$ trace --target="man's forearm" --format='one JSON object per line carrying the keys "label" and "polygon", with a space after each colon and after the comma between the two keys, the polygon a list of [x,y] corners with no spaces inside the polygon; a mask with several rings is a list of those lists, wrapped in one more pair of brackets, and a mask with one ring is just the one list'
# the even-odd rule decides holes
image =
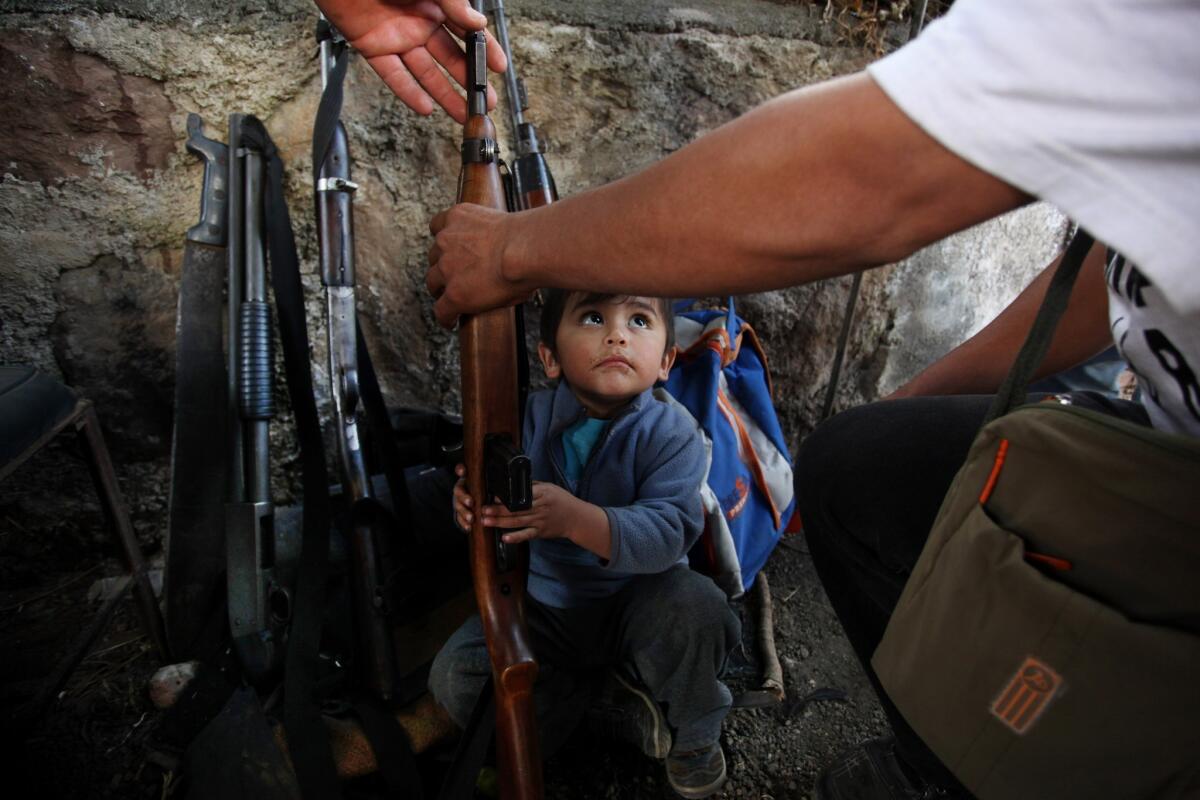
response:
{"label": "man's forearm", "polygon": [[[891,394],[890,398],[929,395],[966,394],[986,394],[995,392],[1003,381],[1028,333],[1053,274],[1061,259],[1061,254],[1007,307],[982,330]],[[1086,257],[1066,311],[1060,321],[1054,338],[1036,377],[1049,375],[1080,363],[1111,344],[1107,312],[1107,299],[1104,277],[1105,245],[1096,243]]]}
{"label": "man's forearm", "polygon": [[527,288],[544,285],[662,295],[742,293],[781,287],[894,261],[939,238],[1024,203],[1024,194],[952,154],[910,121],[865,73],[782,96],[722,127],[640,173],[549,206],[512,216],[501,268],[507,278]]}

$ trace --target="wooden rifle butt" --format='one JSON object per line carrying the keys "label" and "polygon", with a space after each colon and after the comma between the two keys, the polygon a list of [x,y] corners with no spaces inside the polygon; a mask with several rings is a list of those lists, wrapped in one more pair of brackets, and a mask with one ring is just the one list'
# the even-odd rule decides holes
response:
{"label": "wooden rifle butt", "polygon": [[512,765],[500,771],[500,783],[501,797],[505,800],[540,800],[544,790],[542,777],[540,753],[532,693],[538,670],[537,662],[529,661],[512,665],[496,674],[496,738],[498,762],[503,765]]}

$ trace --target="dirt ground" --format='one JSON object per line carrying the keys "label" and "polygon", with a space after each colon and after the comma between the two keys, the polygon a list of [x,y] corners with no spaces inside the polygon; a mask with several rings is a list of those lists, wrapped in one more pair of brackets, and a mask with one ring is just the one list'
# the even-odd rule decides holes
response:
{"label": "dirt ground", "polygon": [[[65,444],[50,447],[0,485],[0,711],[5,717],[5,758],[13,761],[2,773],[33,796],[48,798],[163,798],[172,796],[170,776],[146,761],[147,743],[160,714],[147,699],[146,682],[159,664],[139,626],[132,601],[126,600],[107,630],[39,721],[22,730],[12,730],[11,713],[34,695],[100,604],[87,596],[96,580],[121,572],[82,460]],[[886,723],[825,597],[800,537],[784,540],[766,567],[773,595],[776,640],[790,702],[769,709],[735,710],[727,720],[723,740],[731,775],[721,798],[808,798],[816,773],[842,749],[885,731]],[[673,797],[660,765],[626,744],[601,739],[581,728],[545,766],[546,797],[577,800]],[[117,465],[136,530],[148,556],[157,552],[166,520],[164,464]],[[846,698],[798,702],[822,689],[841,690]]]}

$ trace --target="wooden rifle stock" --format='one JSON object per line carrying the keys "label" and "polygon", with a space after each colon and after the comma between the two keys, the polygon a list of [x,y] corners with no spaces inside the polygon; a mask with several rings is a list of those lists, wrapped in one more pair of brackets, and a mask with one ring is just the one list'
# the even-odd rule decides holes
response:
{"label": "wooden rifle stock", "polygon": [[[514,309],[510,307],[461,318],[460,339],[465,465],[475,514],[470,533],[472,576],[493,672],[496,708],[496,738],[502,800],[538,800],[543,794],[541,766],[532,695],[538,668],[529,640],[524,605],[528,563],[528,545],[503,545],[498,529],[483,527],[479,510],[498,494],[494,473],[514,464],[521,438],[516,355],[516,326]],[[486,76],[483,33],[471,33],[467,39],[469,117],[464,128],[463,165],[458,201],[506,211],[506,196],[496,153],[496,130],[486,114]],[[503,498],[511,508],[529,504],[528,460],[524,460],[524,486],[514,490],[517,495]]]}

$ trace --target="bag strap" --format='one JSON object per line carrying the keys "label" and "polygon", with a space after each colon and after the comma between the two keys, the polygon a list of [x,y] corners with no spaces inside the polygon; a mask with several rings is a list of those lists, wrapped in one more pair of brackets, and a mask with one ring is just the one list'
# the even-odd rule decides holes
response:
{"label": "bag strap", "polygon": [[314,125],[312,144],[312,167],[314,176],[318,175],[333,139],[343,104],[343,85],[349,59],[348,43],[339,34],[335,34],[331,25],[323,17],[318,24],[317,41],[330,40],[334,65],[327,75],[326,84],[320,99]]}
{"label": "bag strap", "polygon": [[1022,404],[1027,396],[1028,385],[1045,357],[1059,321],[1066,309],[1072,289],[1086,255],[1094,244],[1094,238],[1080,227],[1076,232],[1053,276],[1026,340],[1018,354],[1008,375],[995,397],[983,424],[985,425]]}

